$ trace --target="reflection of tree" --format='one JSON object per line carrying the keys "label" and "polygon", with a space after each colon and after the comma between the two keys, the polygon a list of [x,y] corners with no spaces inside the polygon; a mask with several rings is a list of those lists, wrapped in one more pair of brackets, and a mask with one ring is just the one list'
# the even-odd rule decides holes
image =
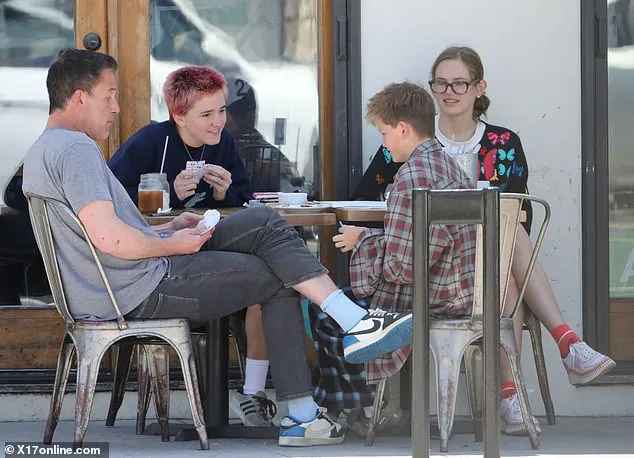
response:
{"label": "reflection of tree", "polygon": [[[160,41],[152,47],[152,53],[153,57],[159,60],[176,60],[190,64],[199,65],[208,65],[209,57],[204,54],[202,50],[202,34],[184,15],[180,10],[174,7],[171,1],[167,0],[156,0],[156,10],[158,17],[158,23],[160,26]],[[157,34],[152,34],[153,38]]]}
{"label": "reflection of tree", "polygon": [[284,46],[283,56],[292,61],[300,63],[313,63],[317,58],[316,40],[317,20],[317,4],[315,0],[284,0]]}

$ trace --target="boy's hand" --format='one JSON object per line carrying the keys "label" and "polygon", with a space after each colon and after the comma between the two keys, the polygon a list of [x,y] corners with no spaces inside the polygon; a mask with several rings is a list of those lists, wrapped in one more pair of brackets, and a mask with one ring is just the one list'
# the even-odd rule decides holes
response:
{"label": "boy's hand", "polygon": [[358,239],[360,235],[365,229],[364,227],[351,226],[347,225],[345,226],[341,226],[339,229],[340,234],[333,236],[333,240],[335,247],[339,248],[343,252],[347,252],[352,250]]}

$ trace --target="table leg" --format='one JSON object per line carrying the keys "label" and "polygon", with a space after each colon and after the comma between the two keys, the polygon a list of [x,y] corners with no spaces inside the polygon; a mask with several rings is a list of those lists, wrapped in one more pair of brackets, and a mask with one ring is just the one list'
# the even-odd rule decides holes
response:
{"label": "table leg", "polygon": [[[228,316],[208,322],[207,329],[207,353],[206,404],[203,406],[207,431],[209,438],[239,438],[278,439],[279,429],[272,427],[245,427],[241,425],[228,425],[228,401],[229,397],[228,384],[228,343],[229,323]],[[193,427],[188,426],[179,430],[176,435],[175,441],[198,440],[197,432]]]}

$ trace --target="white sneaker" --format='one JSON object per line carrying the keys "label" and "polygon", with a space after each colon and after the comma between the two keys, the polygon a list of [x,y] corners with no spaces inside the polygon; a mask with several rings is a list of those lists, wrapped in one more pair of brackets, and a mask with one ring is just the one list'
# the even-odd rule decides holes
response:
{"label": "white sneaker", "polygon": [[590,347],[584,342],[579,342],[569,346],[570,353],[563,359],[563,363],[567,371],[570,383],[574,385],[582,385],[590,382],[602,375],[616,368],[616,364],[611,358],[596,351]]}
{"label": "white sneaker", "polygon": [[412,312],[398,313],[386,312],[379,310],[368,310],[368,314],[354,327],[343,336],[343,347],[345,360],[352,364],[360,364],[376,358],[381,355],[404,347],[412,343]]}
{"label": "white sneaker", "polygon": [[[512,396],[501,400],[500,406],[501,432],[508,435],[519,436],[528,436],[528,430],[523,420],[518,393],[517,393]],[[542,433],[537,419],[533,416],[532,418],[538,434]]]}
{"label": "white sneaker", "polygon": [[280,423],[279,446],[303,446],[328,445],[341,443],[345,438],[345,434],[340,424],[330,419],[326,414],[327,410],[321,406],[317,411],[314,419],[308,422],[301,422],[289,416],[285,416]]}
{"label": "white sneaker", "polygon": [[239,417],[244,426],[255,427],[266,427],[271,426],[271,419],[275,416],[277,409],[275,403],[271,400],[269,400],[264,392],[259,392],[254,395],[245,394],[240,390],[233,393],[229,401],[231,412]]}

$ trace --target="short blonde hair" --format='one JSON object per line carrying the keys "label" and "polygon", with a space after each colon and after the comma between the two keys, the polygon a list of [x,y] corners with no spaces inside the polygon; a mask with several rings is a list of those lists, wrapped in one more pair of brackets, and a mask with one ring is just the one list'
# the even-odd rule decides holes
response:
{"label": "short blonde hair", "polygon": [[424,88],[408,81],[399,83],[391,83],[368,100],[366,120],[374,125],[380,123],[395,127],[399,122],[404,121],[411,125],[417,134],[422,137],[428,136],[433,138],[435,134],[435,106],[432,98]]}

